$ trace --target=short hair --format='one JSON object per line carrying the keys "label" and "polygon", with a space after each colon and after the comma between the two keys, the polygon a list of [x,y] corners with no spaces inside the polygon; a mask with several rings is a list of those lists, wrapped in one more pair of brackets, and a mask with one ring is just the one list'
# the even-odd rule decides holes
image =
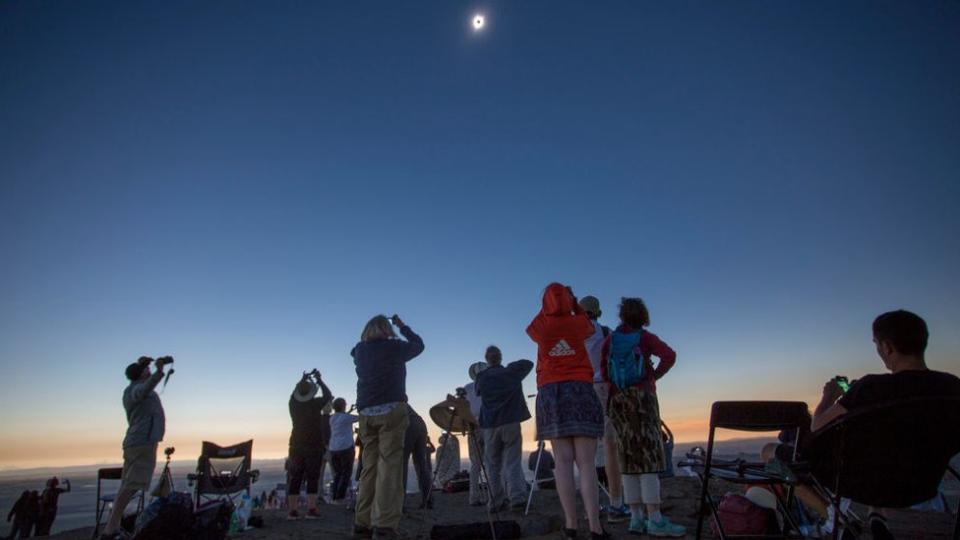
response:
{"label": "short hair", "polygon": [[[498,365],[502,362],[502,352],[496,345],[491,345],[486,348],[485,354],[485,358],[488,362],[493,364]],[[491,355],[495,359],[491,361]]]}
{"label": "short hair", "polygon": [[302,380],[297,383],[295,389],[297,394],[303,396],[308,395],[311,391],[313,384],[306,380]]}
{"label": "short hair", "polygon": [[377,315],[368,321],[361,334],[361,341],[365,342],[396,337],[396,335],[388,318],[383,315]]}
{"label": "short hair", "polygon": [[641,298],[634,298],[622,297],[619,309],[619,316],[621,321],[625,324],[635,329],[639,329],[650,325],[650,318],[648,310],[644,302]]}
{"label": "short hair", "polygon": [[336,398],[333,402],[333,407],[335,411],[340,412],[344,412],[346,408],[346,400],[343,398]]}
{"label": "short hair", "polygon": [[142,375],[143,371],[152,360],[152,358],[144,356],[141,356],[137,361],[127,366],[125,370],[125,374],[129,381],[138,381]]}
{"label": "short hair", "polygon": [[897,310],[880,314],[874,321],[872,327],[874,338],[878,341],[884,341],[890,343],[897,352],[906,355],[922,356],[927,346],[929,334],[925,321],[914,313],[904,310]]}

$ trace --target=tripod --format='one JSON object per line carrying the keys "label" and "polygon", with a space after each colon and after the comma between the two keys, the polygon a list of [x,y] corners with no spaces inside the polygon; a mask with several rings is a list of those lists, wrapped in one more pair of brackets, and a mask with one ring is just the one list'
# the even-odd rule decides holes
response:
{"label": "tripod", "polygon": [[[547,478],[541,479],[538,477],[543,453],[545,450],[545,442],[542,440],[538,440],[537,457],[534,469],[534,477],[528,497],[528,499],[524,513],[525,516],[528,515],[531,506],[534,493],[538,488],[541,483],[546,483],[551,481],[555,481],[555,478]],[[598,482],[598,487],[609,499],[610,495],[606,488],[602,484]]]}
{"label": "tripod", "polygon": [[[480,477],[477,482],[486,493],[487,505],[487,515],[492,540],[496,540],[497,536],[495,522],[499,517],[499,509],[491,509],[489,485],[489,479],[486,469],[483,446],[477,441],[479,427],[469,410],[469,406],[464,398],[454,398],[448,395],[447,400],[435,406],[430,409],[430,416],[434,423],[445,429],[448,434],[458,433],[467,438],[468,445],[472,444],[480,463]],[[448,446],[445,442],[437,452],[435,470],[433,474],[435,479],[440,469],[444,452]],[[432,500],[433,488],[427,495],[426,507]]]}
{"label": "tripod", "polygon": [[171,494],[175,486],[170,468],[170,461],[174,450],[172,447],[165,449],[166,462],[159,479],[155,487],[151,493],[151,496],[156,497],[165,497]]}

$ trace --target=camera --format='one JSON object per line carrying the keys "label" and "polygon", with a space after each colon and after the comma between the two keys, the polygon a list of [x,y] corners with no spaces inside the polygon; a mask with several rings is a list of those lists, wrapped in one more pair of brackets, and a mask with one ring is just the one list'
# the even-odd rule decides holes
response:
{"label": "camera", "polygon": [[175,450],[175,447],[168,447],[164,449],[164,455],[168,457],[174,454]]}
{"label": "camera", "polygon": [[465,399],[466,397],[466,392],[465,388],[461,387],[457,387],[455,391],[455,396],[459,399]]}
{"label": "camera", "polygon": [[164,356],[156,359],[155,362],[156,366],[161,367],[174,363],[173,357],[169,356]]}

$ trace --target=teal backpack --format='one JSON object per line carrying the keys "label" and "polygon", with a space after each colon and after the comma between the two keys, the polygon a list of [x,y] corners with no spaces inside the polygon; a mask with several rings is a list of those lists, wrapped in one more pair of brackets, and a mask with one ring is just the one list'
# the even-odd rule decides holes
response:
{"label": "teal backpack", "polygon": [[612,332],[607,362],[607,370],[610,380],[619,390],[623,390],[639,383],[643,376],[645,367],[645,363],[638,349],[642,335],[642,330],[631,333]]}

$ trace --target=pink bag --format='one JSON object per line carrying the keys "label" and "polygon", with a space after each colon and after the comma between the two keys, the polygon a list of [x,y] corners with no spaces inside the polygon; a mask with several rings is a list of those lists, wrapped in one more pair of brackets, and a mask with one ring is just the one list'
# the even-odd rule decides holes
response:
{"label": "pink bag", "polygon": [[[742,495],[728,493],[722,499],[718,508],[718,517],[726,535],[761,535],[767,533],[771,527],[771,520],[775,523],[776,517],[771,510],[758,506]],[[714,534],[719,534],[715,521],[711,523]]]}

